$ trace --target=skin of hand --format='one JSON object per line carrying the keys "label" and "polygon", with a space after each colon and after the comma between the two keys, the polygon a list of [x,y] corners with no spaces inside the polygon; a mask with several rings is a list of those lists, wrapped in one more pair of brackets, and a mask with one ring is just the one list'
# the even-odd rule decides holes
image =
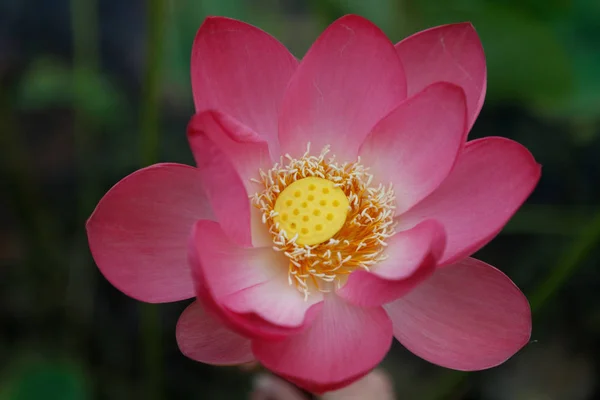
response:
{"label": "skin of hand", "polygon": [[[329,392],[319,397],[319,400],[360,400],[364,399],[393,400],[395,399],[391,381],[387,374],[381,370],[378,369],[373,371],[363,378],[349,386],[334,392]],[[303,394],[299,389],[287,382],[274,376],[266,374],[260,374],[256,376],[254,383],[254,389],[250,396],[250,400],[310,400],[310,398]]]}

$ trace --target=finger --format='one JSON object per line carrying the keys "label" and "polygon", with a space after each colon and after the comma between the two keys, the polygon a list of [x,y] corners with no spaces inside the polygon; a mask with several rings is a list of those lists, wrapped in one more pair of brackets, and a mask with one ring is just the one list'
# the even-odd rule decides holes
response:
{"label": "finger", "polygon": [[251,400],[308,400],[302,393],[291,384],[281,379],[271,375],[263,374],[258,374],[254,380],[254,388],[250,397]]}
{"label": "finger", "polygon": [[322,396],[322,400],[361,400],[366,399],[389,400],[395,400],[393,386],[389,377],[383,370],[374,370],[362,379],[342,389],[332,392],[327,393]]}

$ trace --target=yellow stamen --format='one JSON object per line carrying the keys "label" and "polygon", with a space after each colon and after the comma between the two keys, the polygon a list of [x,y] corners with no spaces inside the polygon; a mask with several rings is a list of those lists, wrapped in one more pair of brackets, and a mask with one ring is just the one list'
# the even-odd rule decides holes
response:
{"label": "yellow stamen", "polygon": [[333,237],[344,225],[349,208],[349,202],[344,192],[331,181],[316,177],[310,177],[298,180],[286,187],[279,195],[275,203],[274,209],[277,214],[273,219],[275,223],[279,223],[280,229],[284,231],[288,239],[297,235],[296,245],[315,245],[326,241]]}
{"label": "yellow stamen", "polygon": [[360,162],[337,164],[334,158],[324,159],[328,152],[327,148],[318,156],[310,156],[308,149],[302,158],[295,159],[286,154],[286,164],[283,158],[267,172],[260,171],[260,179],[254,180],[262,187],[253,197],[253,203],[262,213],[263,220],[273,238],[273,249],[284,254],[289,259],[288,281],[307,297],[312,290],[327,292],[341,286],[351,272],[357,269],[367,270],[385,258],[386,240],[395,233],[394,210],[395,196],[391,186],[371,186],[373,177]]}

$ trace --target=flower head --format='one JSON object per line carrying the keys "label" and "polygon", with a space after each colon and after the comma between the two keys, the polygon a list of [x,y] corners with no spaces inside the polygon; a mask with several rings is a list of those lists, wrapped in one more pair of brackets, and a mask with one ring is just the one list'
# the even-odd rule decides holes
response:
{"label": "flower head", "polygon": [[124,293],[146,302],[167,302],[197,297],[179,319],[176,338],[184,355],[210,364],[234,364],[257,360],[275,373],[315,393],[341,388],[367,374],[384,358],[394,337],[412,352],[438,365],[461,370],[485,369],[502,363],[529,341],[531,322],[528,300],[502,272],[469,256],[493,238],[530,194],[540,177],[540,167],[522,145],[499,137],[465,141],[483,103],[486,83],[485,60],[479,38],[470,24],[447,25],[417,33],[394,46],[377,27],[359,16],[346,16],[331,24],[300,62],[271,36],[245,23],[225,18],[207,18],[197,34],[192,53],[192,85],[196,112],[188,127],[188,137],[197,167],[162,163],[137,171],[120,182],[103,197],[87,225],[92,254],[105,277]]}

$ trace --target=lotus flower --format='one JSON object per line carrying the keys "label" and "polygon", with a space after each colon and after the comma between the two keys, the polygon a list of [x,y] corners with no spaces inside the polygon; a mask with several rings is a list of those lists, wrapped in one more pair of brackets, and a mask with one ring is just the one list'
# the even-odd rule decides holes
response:
{"label": "lotus flower", "polygon": [[176,330],[177,344],[186,356],[207,364],[228,365],[257,361],[278,375],[317,394],[343,387],[369,373],[386,355],[394,337],[411,352],[437,365],[459,370],[480,370],[501,364],[529,341],[531,326],[530,308],[524,295],[501,271],[470,256],[493,238],[531,193],[540,176],[540,167],[526,148],[511,140],[495,137],[467,141],[467,135],[483,105],[486,83],[485,57],[477,34],[469,23],[441,26],[415,34],[394,46],[374,24],[358,16],[345,16],[328,27],[300,62],[275,38],[244,22],[218,17],[206,19],[194,40],[191,65],[192,88],[196,112],[188,126],[188,138],[197,166],[163,163],[138,170],[118,183],[104,196],[86,225],[92,254],[103,275],[118,289],[136,299],[154,304],[196,298],[180,317]]}

